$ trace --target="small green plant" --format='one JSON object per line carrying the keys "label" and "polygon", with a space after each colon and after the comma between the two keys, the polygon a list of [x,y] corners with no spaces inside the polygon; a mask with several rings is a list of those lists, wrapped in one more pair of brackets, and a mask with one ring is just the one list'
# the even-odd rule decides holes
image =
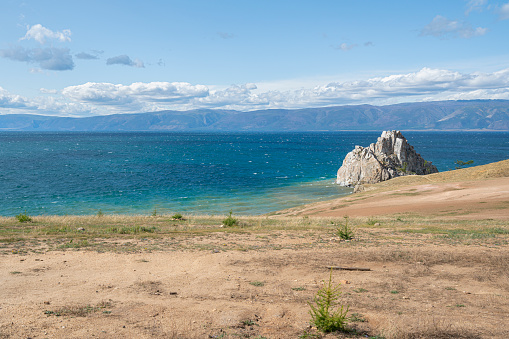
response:
{"label": "small green plant", "polygon": [[403,162],[402,167],[398,167],[397,170],[400,172],[407,173],[408,164],[407,162]]}
{"label": "small green plant", "polygon": [[362,314],[356,313],[352,313],[350,317],[350,321],[353,322],[366,322],[366,320]]}
{"label": "small green plant", "polygon": [[292,290],[297,291],[302,291],[306,290],[306,288],[302,286],[300,287],[296,287],[292,288]]}
{"label": "small green plant", "polygon": [[225,218],[222,222],[224,226],[231,227],[237,225],[238,221],[236,218],[232,217],[232,210],[230,210],[229,215],[229,216]]}
{"label": "small green plant", "polygon": [[[54,315],[55,316],[85,317],[92,313],[96,312],[102,309],[112,307],[111,303],[107,302],[102,302],[95,306],[88,305],[82,306],[66,306],[53,311],[49,309],[43,312],[48,316]],[[109,314],[112,312],[107,310],[102,312],[105,314]]]}
{"label": "small green plant", "polygon": [[319,334],[315,333],[311,333],[307,331],[305,331],[305,332],[297,338],[302,339],[320,339],[322,336]]}
{"label": "small green plant", "polygon": [[172,217],[172,219],[177,220],[181,220],[183,219],[183,215],[179,213],[175,213]]}
{"label": "small green plant", "polygon": [[455,163],[456,166],[455,169],[460,169],[465,167],[466,166],[473,164],[475,162],[472,160],[466,161],[456,160]]}
{"label": "small green plant", "polygon": [[29,222],[33,221],[32,220],[32,218],[26,212],[22,213],[21,213],[15,216],[18,221],[22,223]]}
{"label": "small green plant", "polygon": [[104,216],[104,214],[100,208],[99,210],[96,215],[98,216],[96,217],[100,217]]}
{"label": "small green plant", "polygon": [[367,292],[369,291],[363,288],[359,288],[357,289],[352,290],[357,293],[362,293]]}
{"label": "small green plant", "polygon": [[155,207],[152,213],[152,216],[155,217],[157,216],[157,210]]}
{"label": "small green plant", "polygon": [[344,224],[340,224],[337,229],[336,233],[341,239],[345,240],[349,240],[353,239],[354,235],[354,233],[352,229],[349,225],[349,218],[350,217],[346,216],[344,217],[345,221]]}
{"label": "small green plant", "polygon": [[74,242],[72,238],[69,242],[62,244],[64,245],[58,246],[61,248],[79,248],[91,246],[91,244],[85,239],[86,240],[81,240]]}
{"label": "small green plant", "polygon": [[334,310],[339,304],[338,301],[341,295],[340,284],[333,286],[332,279],[332,269],[331,269],[328,283],[324,282],[324,286],[317,293],[314,298],[314,304],[309,302],[311,319],[311,323],[320,331],[325,333],[337,331],[346,331],[347,315],[349,307],[345,309],[343,305]]}
{"label": "small green plant", "polygon": [[260,281],[253,281],[249,283],[254,286],[260,287],[265,285],[265,283]]}
{"label": "small green plant", "polygon": [[373,226],[378,223],[380,222],[377,219],[369,218],[367,222],[368,225]]}
{"label": "small green plant", "polygon": [[244,327],[249,326],[259,325],[253,320],[249,319],[246,320],[242,321],[241,323]]}
{"label": "small green plant", "polygon": [[397,294],[400,292],[396,290],[391,290],[390,293],[393,294]]}
{"label": "small green plant", "polygon": [[134,226],[132,227],[120,227],[122,228],[117,227],[113,227],[109,229],[110,234],[111,233],[126,234],[132,234],[149,233],[153,233],[158,229],[154,226],[150,227],[140,226]]}

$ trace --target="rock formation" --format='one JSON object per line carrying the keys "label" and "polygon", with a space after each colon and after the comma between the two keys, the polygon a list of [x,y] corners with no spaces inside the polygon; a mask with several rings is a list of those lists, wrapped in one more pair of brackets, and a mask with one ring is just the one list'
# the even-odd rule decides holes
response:
{"label": "rock formation", "polygon": [[395,177],[407,175],[421,175],[439,172],[436,167],[422,158],[407,141],[400,131],[384,131],[376,142],[367,147],[356,146],[354,150],[347,154],[340,169],[337,174],[337,184],[350,187],[355,187],[355,191],[362,191],[362,184],[372,184],[390,179]]}

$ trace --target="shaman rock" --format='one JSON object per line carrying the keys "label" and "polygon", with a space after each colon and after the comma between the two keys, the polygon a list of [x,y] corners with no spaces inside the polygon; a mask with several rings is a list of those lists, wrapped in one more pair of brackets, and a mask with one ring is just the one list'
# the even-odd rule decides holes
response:
{"label": "shaman rock", "polygon": [[384,131],[377,141],[368,147],[355,146],[354,150],[347,154],[340,169],[337,174],[337,184],[349,187],[356,187],[356,191],[360,191],[362,184],[372,184],[391,179],[395,177],[407,175],[421,175],[435,173],[439,172],[436,167],[422,158],[407,141],[400,131]]}

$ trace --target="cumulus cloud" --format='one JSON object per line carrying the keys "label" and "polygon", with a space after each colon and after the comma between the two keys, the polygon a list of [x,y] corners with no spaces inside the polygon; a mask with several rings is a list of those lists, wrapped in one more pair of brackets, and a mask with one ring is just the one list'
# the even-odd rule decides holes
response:
{"label": "cumulus cloud", "polygon": [[109,65],[113,65],[117,64],[120,65],[124,65],[139,68],[145,68],[144,64],[141,60],[137,59],[136,58],[133,62],[129,56],[125,55],[121,55],[109,58],[108,57],[106,64]]}
{"label": "cumulus cloud", "polygon": [[122,109],[131,111],[151,106],[155,103],[173,104],[185,102],[195,98],[204,97],[208,95],[209,91],[208,87],[201,85],[192,85],[188,83],[180,82],[157,82],[143,83],[139,82],[128,85],[105,83],[94,83],[90,82],[82,85],[66,87],[62,92],[63,96],[77,102],[83,102],[95,105],[103,105],[116,106]]}
{"label": "cumulus cloud", "polygon": [[258,105],[262,103],[268,103],[251,92],[258,87],[254,84],[245,84],[241,85],[233,85],[223,90],[218,90],[211,93],[210,95],[195,99],[193,104],[204,105],[211,107],[231,107],[231,105]]}
{"label": "cumulus cloud", "polygon": [[466,39],[478,36],[481,36],[486,34],[488,30],[485,28],[480,27],[474,28],[468,23],[450,20],[442,16],[437,15],[430,24],[426,25],[421,31],[420,36],[431,36],[441,38],[464,38]]}
{"label": "cumulus cloud", "polygon": [[500,18],[501,20],[505,20],[509,19],[509,2],[502,5],[499,11]]}
{"label": "cumulus cloud", "polygon": [[[41,69],[46,70],[54,70],[59,71],[68,70],[72,70],[75,66],[69,49],[65,48],[47,47],[29,48],[25,48],[21,46],[11,46],[9,49],[0,49],[0,57],[6,58],[11,60],[35,64],[40,68],[31,68],[30,72],[35,73],[40,72]],[[19,40],[34,40],[41,44],[45,44],[48,40],[56,40],[62,42],[66,42],[71,41],[71,30],[56,31],[56,32],[44,27],[40,23],[32,26],[27,26],[27,31],[24,37]]]}
{"label": "cumulus cloud", "polygon": [[[61,100],[60,98],[52,96],[44,97],[26,98],[15,94],[11,94],[0,86],[0,108],[2,108],[2,113],[10,114],[17,113],[34,113],[47,115],[68,116],[78,116],[89,115],[97,112],[91,107],[80,103],[69,103]],[[57,94],[58,91],[40,89],[42,93]]]}
{"label": "cumulus cloud", "polygon": [[0,106],[10,112],[28,110],[39,112],[56,112],[61,115],[71,115],[78,116],[100,114],[143,112],[159,110],[183,110],[201,108],[232,109],[247,111],[256,109],[275,108],[298,108],[352,104],[388,104],[402,102],[441,100],[494,99],[509,99],[509,68],[489,73],[476,72],[465,73],[444,69],[423,68],[415,72],[395,74],[353,81],[333,82],[313,87],[305,87],[295,90],[264,90],[253,84],[232,85],[226,88],[211,89],[203,85],[195,85],[183,82],[137,82],[129,85],[106,83],[87,83],[80,85],[67,87],[60,91],[41,89],[44,96],[31,99],[12,94],[0,88]]}
{"label": "cumulus cloud", "polygon": [[0,50],[0,57],[11,59],[11,60],[37,64],[41,68],[47,70],[55,70],[59,71],[68,70],[72,70],[75,66],[69,49],[65,48],[57,48],[51,47],[27,49],[20,46],[16,46],[9,49]]}
{"label": "cumulus cloud", "polygon": [[20,40],[29,40],[33,39],[41,44],[45,44],[47,40],[57,40],[61,42],[66,42],[71,41],[71,32],[68,28],[62,31],[53,31],[45,27],[44,28],[41,24],[37,24],[32,26],[27,26],[27,31],[24,37],[20,38]]}
{"label": "cumulus cloud", "polygon": [[0,88],[0,107],[3,108],[26,108],[28,107],[26,99],[18,95],[15,95],[11,94],[7,91],[1,87]]}

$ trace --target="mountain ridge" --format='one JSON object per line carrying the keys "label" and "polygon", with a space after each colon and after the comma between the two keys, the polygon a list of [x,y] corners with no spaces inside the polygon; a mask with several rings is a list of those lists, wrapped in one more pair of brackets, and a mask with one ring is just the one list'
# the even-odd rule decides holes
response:
{"label": "mountain ridge", "polygon": [[467,101],[442,101],[405,103],[383,106],[377,106],[365,104],[295,109],[268,109],[245,112],[230,110],[198,109],[187,111],[173,111],[169,110],[143,113],[118,114],[88,117],[60,117],[29,114],[10,114],[0,115],[0,131],[205,131],[328,131],[351,130],[468,130],[509,131],[509,100],[469,100]]}

